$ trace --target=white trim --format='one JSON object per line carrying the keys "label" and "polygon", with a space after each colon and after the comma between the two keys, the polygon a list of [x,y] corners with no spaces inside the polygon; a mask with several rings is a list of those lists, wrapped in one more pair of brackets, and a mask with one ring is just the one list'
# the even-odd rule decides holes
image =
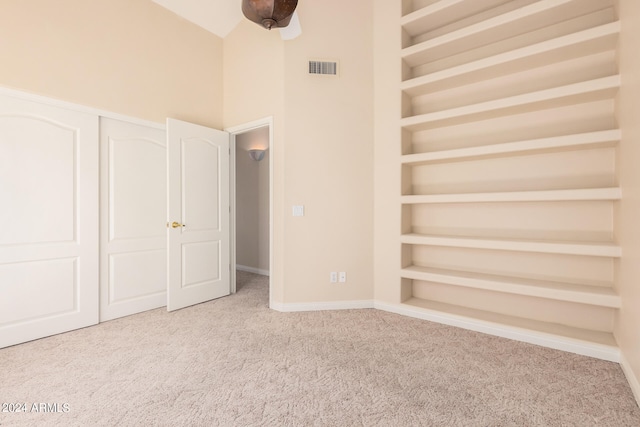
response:
{"label": "white trim", "polygon": [[409,195],[401,196],[401,203],[406,204],[423,204],[456,203],[497,202],[522,202],[545,201],[579,201],[602,200],[620,200],[622,193],[620,187],[613,187],[609,188],[595,188],[560,190],[536,191],[524,191],[481,193],[447,194],[417,195]]}
{"label": "white trim", "polygon": [[351,301],[320,302],[312,303],[280,303],[270,304],[271,309],[282,312],[298,312],[321,311],[339,310],[358,309],[374,309],[374,300],[353,300]]}
{"label": "white trim", "polygon": [[640,379],[636,376],[634,372],[623,353],[620,356],[620,364],[623,371],[634,395],[637,403],[640,407]]}
{"label": "white trim", "polygon": [[398,314],[448,325],[510,339],[596,358],[613,362],[620,362],[620,350],[609,346],[596,344],[547,333],[539,332],[521,328],[450,314],[425,310],[401,304],[391,304],[379,301],[375,301],[374,307],[377,309]]}
{"label": "white trim", "polygon": [[243,265],[237,264],[236,265],[236,269],[242,271],[256,274],[265,276],[269,276],[270,272],[268,270],[260,269]]}
{"label": "white trim", "polygon": [[117,120],[161,130],[166,130],[166,124],[142,119],[113,112],[99,109],[78,104],[44,96],[34,94],[18,90],[0,86],[0,95],[3,95],[36,102],[47,105],[99,116],[102,117]]}
{"label": "white trim", "polygon": [[[276,147],[273,135],[273,117],[271,116],[243,124],[223,129],[231,135],[230,145],[232,162],[230,172],[232,176],[230,180],[231,202],[231,231],[232,235],[231,240],[232,248],[230,261],[231,261],[232,292],[235,292],[235,282],[236,260],[235,248],[236,230],[235,217],[236,213],[235,182],[235,177],[236,135],[267,126],[269,130],[269,148],[270,152],[269,159],[269,242],[269,272],[274,271],[274,231],[273,227],[274,209],[273,196],[274,198],[274,182],[273,178],[274,172],[274,154]],[[272,307],[273,297],[273,286],[269,285],[269,306]]]}
{"label": "white trim", "polygon": [[269,116],[261,119],[254,120],[254,121],[226,128],[224,130],[230,133],[235,135],[245,133],[249,131],[263,127],[268,126],[273,127],[273,117]]}
{"label": "white trim", "polygon": [[236,274],[237,270],[236,263],[236,249],[237,245],[236,236],[236,135],[229,133],[229,148],[230,160],[229,169],[230,219],[229,223],[230,227],[230,256],[229,260],[230,278],[230,290],[231,294],[235,294],[237,291],[237,279]]}

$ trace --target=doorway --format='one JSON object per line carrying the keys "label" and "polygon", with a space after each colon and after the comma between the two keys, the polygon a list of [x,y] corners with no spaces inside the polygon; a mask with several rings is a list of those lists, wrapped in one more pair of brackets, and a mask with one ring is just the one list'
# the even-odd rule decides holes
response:
{"label": "doorway", "polygon": [[[273,145],[272,118],[267,118],[225,130],[231,134],[231,162],[232,228],[232,271],[231,284],[232,292],[236,292],[236,270],[270,277],[272,269],[272,204],[272,171]],[[271,305],[271,285],[269,291],[269,305]]]}

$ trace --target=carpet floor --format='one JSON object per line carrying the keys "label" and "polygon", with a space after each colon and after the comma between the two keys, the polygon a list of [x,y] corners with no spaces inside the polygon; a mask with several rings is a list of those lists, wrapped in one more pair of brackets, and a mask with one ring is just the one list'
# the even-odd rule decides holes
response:
{"label": "carpet floor", "polygon": [[640,426],[640,411],[622,371],[616,364],[375,310],[351,310],[297,313],[281,313],[268,309],[268,278],[238,271],[238,294],[171,313],[158,309],[0,350],[0,399],[6,412],[0,412],[0,426],[475,426]]}

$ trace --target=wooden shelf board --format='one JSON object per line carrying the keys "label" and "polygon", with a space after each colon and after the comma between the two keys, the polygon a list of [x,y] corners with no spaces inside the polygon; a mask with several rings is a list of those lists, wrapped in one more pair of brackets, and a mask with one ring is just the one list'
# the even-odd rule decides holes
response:
{"label": "wooden shelf board", "polygon": [[401,235],[401,243],[409,244],[480,249],[514,251],[574,255],[608,257],[617,258],[621,256],[621,248],[613,243],[558,242],[550,241],[539,241],[508,239],[492,239],[465,237],[439,236],[415,234],[415,233]]}
{"label": "wooden shelf board", "polygon": [[[540,23],[544,22],[547,26],[560,21],[567,13],[558,14],[557,8],[576,6],[582,14],[601,8],[595,0],[583,0],[584,5],[576,1],[572,6],[572,0],[541,0],[534,3],[500,15],[403,49],[400,57],[411,67],[429,62],[467,50],[469,44],[472,40],[481,45],[487,45],[504,38],[506,29],[519,29],[514,35],[530,31],[540,27]],[[423,19],[420,12],[416,10],[415,15],[411,14],[416,20]],[[404,19],[405,28],[413,25],[411,19]]]}
{"label": "wooden shelf board", "polygon": [[465,17],[504,3],[504,0],[474,0],[471,4],[465,0],[441,0],[428,6],[415,11],[402,17],[401,22],[401,26],[409,35],[414,36],[431,31],[435,29],[459,20]]}
{"label": "wooden shelf board", "polygon": [[620,129],[610,130],[529,140],[483,146],[423,153],[409,154],[402,156],[402,163],[407,165],[424,164],[445,161],[468,160],[472,158],[504,155],[509,154],[524,154],[537,151],[579,148],[590,146],[597,146],[616,143],[622,138]]}
{"label": "wooden shelf board", "polygon": [[543,201],[584,201],[617,200],[621,200],[621,188],[614,188],[580,189],[561,190],[539,191],[504,192],[488,193],[445,194],[429,195],[406,195],[401,197],[402,204],[425,204],[448,203],[468,203],[491,202],[520,202]]}
{"label": "wooden shelf board", "polygon": [[463,84],[469,84],[484,79],[486,74],[492,78],[501,75],[521,71],[548,64],[554,61],[589,55],[616,48],[617,38],[620,31],[620,22],[615,22],[578,32],[482,59],[405,81],[401,83],[401,90],[411,96],[417,96],[445,89]]}
{"label": "wooden shelf board", "polygon": [[620,308],[621,304],[620,296],[616,294],[612,287],[605,287],[520,278],[449,270],[411,266],[401,270],[401,277],[409,279],[426,281],[473,288],[556,300],[614,308]]}
{"label": "wooden shelf board", "polygon": [[449,109],[408,117],[401,119],[401,127],[412,132],[431,128],[467,122],[500,115],[506,115],[505,110],[512,114],[563,105],[562,100],[572,103],[582,103],[605,99],[613,99],[620,85],[620,75],[616,75],[607,77],[539,91]]}
{"label": "wooden shelf board", "polygon": [[422,309],[440,316],[451,316],[462,320],[467,319],[472,323],[481,322],[497,328],[505,327],[516,328],[525,332],[540,333],[550,338],[557,337],[567,338],[577,344],[592,347],[594,351],[600,351],[617,353],[618,347],[612,333],[608,332],[594,331],[562,325],[511,316],[442,303],[416,298],[411,298],[403,303],[403,305]]}

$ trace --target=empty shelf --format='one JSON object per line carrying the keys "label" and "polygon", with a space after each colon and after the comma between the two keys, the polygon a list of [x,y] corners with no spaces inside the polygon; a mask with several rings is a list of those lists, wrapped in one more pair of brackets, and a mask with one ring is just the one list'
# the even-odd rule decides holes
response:
{"label": "empty shelf", "polygon": [[620,77],[616,75],[602,78],[510,97],[434,112],[408,117],[401,119],[401,127],[410,131],[416,131],[462,123],[486,118],[531,111],[574,103],[576,104],[606,99],[613,99],[620,85]]}
{"label": "empty shelf", "polygon": [[[402,50],[401,58],[411,67],[430,62],[468,50],[470,45],[476,47],[488,45],[504,38],[506,32],[513,36],[529,32],[567,19],[572,15],[580,15],[607,7],[601,0],[584,0],[577,2],[570,0],[541,0],[531,4],[517,9],[408,47]],[[406,16],[402,21],[405,29],[410,34],[415,31],[413,25],[429,19],[429,7]],[[436,4],[431,7],[435,10]],[[575,13],[571,12],[575,7]]]}
{"label": "empty shelf", "polygon": [[451,247],[497,250],[531,252],[558,254],[591,256],[608,257],[614,257],[616,258],[621,256],[621,248],[613,243],[556,242],[548,241],[538,241],[507,239],[492,239],[461,237],[439,236],[415,234],[405,234],[401,236],[401,243],[408,244]]}
{"label": "empty shelf", "polygon": [[405,278],[473,288],[549,299],[614,308],[620,308],[620,296],[616,294],[612,287],[605,287],[520,278],[449,270],[411,266],[401,270],[401,276]]}
{"label": "empty shelf", "polygon": [[507,337],[563,350],[600,358],[606,360],[616,361],[619,357],[619,349],[612,333],[590,330],[511,316],[432,301],[416,298],[411,298],[400,305],[403,313],[428,320]]}
{"label": "empty shelf", "polygon": [[610,200],[618,200],[622,197],[620,188],[599,188],[597,189],[581,189],[538,191],[505,192],[487,193],[445,194],[429,195],[408,195],[402,196],[401,200],[403,204],[456,203],[495,202],[520,202],[543,201],[587,201]]}
{"label": "empty shelf", "polygon": [[492,56],[401,82],[401,90],[411,96],[417,96],[445,89],[459,85],[465,85],[488,78],[494,78],[500,75],[526,70],[558,61],[563,61],[569,59],[615,49],[620,29],[619,21],[592,28],[500,54]]}
{"label": "empty shelf", "polygon": [[609,130],[537,139],[457,149],[402,155],[402,163],[408,165],[445,161],[466,160],[476,157],[486,157],[513,154],[529,153],[537,151],[569,149],[593,146],[612,145],[620,141],[621,133],[619,129]]}

